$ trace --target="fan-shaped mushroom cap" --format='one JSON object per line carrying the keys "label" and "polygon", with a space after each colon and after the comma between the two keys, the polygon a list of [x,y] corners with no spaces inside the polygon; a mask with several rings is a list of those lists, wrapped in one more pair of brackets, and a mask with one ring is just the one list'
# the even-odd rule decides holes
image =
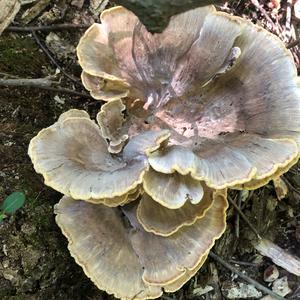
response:
{"label": "fan-shaped mushroom cap", "polygon": [[128,84],[118,80],[112,80],[101,78],[102,77],[93,76],[83,71],[81,77],[83,84],[88,91],[90,91],[91,96],[96,99],[105,101],[116,100],[128,96],[129,92],[128,88],[130,88]]}
{"label": "fan-shaped mushroom cap", "polygon": [[29,147],[29,153],[36,171],[44,176],[45,183],[63,194],[71,196],[75,199],[82,199],[95,202],[98,198],[100,203],[102,198],[111,198],[125,195],[135,189],[142,181],[143,175],[148,168],[148,164],[146,154],[157,149],[162,142],[169,137],[168,131],[149,131],[131,139],[120,156],[112,156],[108,151],[108,144],[102,136],[100,128],[91,120],[87,117],[86,113],[72,110],[63,115],[55,124],[41,131],[36,137],[31,140]]}
{"label": "fan-shaped mushroom cap", "polygon": [[202,218],[198,219],[194,224],[180,228],[177,232],[167,237],[157,235],[144,231],[136,219],[135,210],[130,208],[126,212],[126,206],[123,211],[130,221],[132,225],[140,229],[133,232],[131,239],[133,247],[141,262],[144,268],[143,279],[147,284],[163,286],[168,285],[176,281],[181,277],[185,275],[187,271],[191,271],[195,269],[209,249],[213,246],[215,239],[219,238],[225,230],[226,224],[226,215],[227,203],[226,198],[223,192],[220,192],[215,195],[213,203]]}
{"label": "fan-shaped mushroom cap", "polygon": [[245,20],[215,11],[213,5],[189,11],[173,17],[163,34],[150,34],[132,13],[121,7],[103,11],[100,24],[91,25],[77,47],[79,62],[83,68],[82,81],[93,97],[107,101],[97,116],[99,126],[83,111],[71,110],[62,115],[55,124],[41,131],[30,143],[29,154],[37,172],[44,176],[45,183],[66,195],[56,207],[56,221],[68,239],[70,252],[98,287],[122,299],[152,299],[160,296],[163,290],[176,291],[201,267],[216,239],[224,232],[227,204],[225,187],[254,188],[280,175],[298,160],[300,151],[300,85],[292,57],[278,38]]}
{"label": "fan-shaped mushroom cap", "polygon": [[190,201],[193,205],[199,203],[202,198],[204,193],[202,185],[200,181],[194,179],[190,176],[183,176],[178,173],[169,174],[165,174],[157,172],[150,168],[145,174],[143,181],[143,188],[154,200],[162,205],[171,209],[176,209],[182,207],[186,201]]}
{"label": "fan-shaped mushroom cap", "polygon": [[159,297],[162,293],[161,288],[147,285],[142,280],[143,269],[132,247],[129,235],[130,228],[128,228],[122,220],[120,210],[109,208],[103,205],[96,205],[82,201],[74,200],[65,196],[55,208],[56,215],[56,221],[63,233],[68,238],[69,244],[69,250],[76,261],[83,269],[85,273],[96,285],[99,289],[104,290],[108,293],[125,300],[140,299],[153,299]]}
{"label": "fan-shaped mushroom cap", "polygon": [[137,199],[141,193],[140,187],[136,187],[136,188],[121,196],[116,196],[111,198],[95,199],[89,199],[88,202],[96,204],[102,204],[109,207],[116,207],[121,205],[121,206],[131,202]]}
{"label": "fan-shaped mushroom cap", "polygon": [[237,186],[232,187],[233,189],[244,190],[251,190],[259,188],[265,185],[272,180],[277,178],[279,177],[286,172],[294,165],[296,164],[299,158],[298,155],[297,157],[285,166],[280,168],[273,174],[262,179],[253,179],[250,181],[243,184],[235,185]]}
{"label": "fan-shaped mushroom cap", "polygon": [[171,292],[179,288],[199,269],[206,259],[208,251],[213,245],[215,240],[222,234],[225,228],[225,211],[227,207],[225,195],[221,193],[214,197],[213,205],[208,210],[204,217],[196,221],[193,225],[182,228],[170,237],[157,236],[151,233],[144,231],[136,218],[136,205],[129,205],[121,209],[115,208],[109,208],[103,205],[97,205],[82,201],[74,200],[65,196],[55,208],[56,215],[56,221],[69,241],[69,249],[76,262],[83,267],[84,271],[100,289],[104,290],[122,299],[152,299],[160,296],[162,287]]}
{"label": "fan-shaped mushroom cap", "polygon": [[[198,36],[205,17],[209,13],[215,11],[214,6],[208,6],[201,9],[196,9],[189,12],[178,15],[172,18],[164,33],[152,36],[138,21],[137,17],[134,14],[122,7],[116,7],[106,10],[102,13],[100,18],[102,24],[95,24],[90,27],[81,40],[77,48],[79,62],[85,72],[92,75],[101,77],[112,80],[116,80],[128,82],[132,86],[136,85],[141,87],[145,85],[145,76],[153,77],[153,72],[147,73],[152,67],[157,70],[161,69],[163,63],[171,72],[176,66],[177,61],[189,48]],[[153,54],[159,50],[162,59],[154,61],[155,66],[150,65],[153,60]],[[151,46],[145,48],[143,42],[144,38]],[[140,68],[141,65],[147,69]],[[139,81],[134,84],[133,81]],[[133,37],[135,41],[133,44]]]}
{"label": "fan-shaped mushroom cap", "polygon": [[122,127],[124,122],[124,117],[123,112],[126,108],[126,107],[119,98],[118,100],[111,101],[105,104],[101,107],[101,111],[97,115],[97,120],[102,132],[102,135],[104,138],[109,140],[109,145],[108,150],[112,153],[119,153],[122,149],[123,146],[128,138],[128,135],[124,133],[126,129]]}
{"label": "fan-shaped mushroom cap", "polygon": [[88,113],[86,111],[77,109],[71,109],[63,113],[59,116],[58,122],[62,122],[69,118],[81,118],[90,119],[90,117]]}
{"label": "fan-shaped mushroom cap", "polygon": [[288,165],[296,159],[298,159],[298,152],[296,142],[290,139],[274,139],[264,138],[257,135],[244,134],[237,139],[233,138],[229,135],[217,142],[204,144],[198,151],[192,151],[182,146],[176,145],[157,151],[149,156],[149,163],[155,171],[169,174],[175,171],[183,175],[189,174],[196,179],[205,181],[208,186],[219,189],[238,184],[245,183],[251,180],[262,180],[271,176],[276,172]]}
{"label": "fan-shaped mushroom cap", "polygon": [[[157,202],[152,199],[149,195],[145,193],[142,197],[139,203],[137,210],[137,216],[138,220],[143,227],[146,231],[151,232],[157,235],[166,236],[172,235],[174,233],[181,227],[191,225],[204,216],[207,210],[211,207],[213,200],[213,190],[205,188],[204,196],[198,204],[193,204],[189,202],[185,203],[181,208],[176,209],[172,209],[168,208],[164,205],[161,205]],[[176,192],[174,192],[174,197],[176,197]]]}
{"label": "fan-shaped mushroom cap", "polygon": [[198,265],[192,270],[187,270],[186,273],[174,282],[165,286],[164,287],[164,291],[167,292],[171,293],[177,291],[198,272],[205,262],[208,256],[208,253],[202,257]]}
{"label": "fan-shaped mushroom cap", "polygon": [[[85,34],[78,46],[79,61],[84,71],[88,74],[127,84],[129,100],[123,102],[127,109],[127,115],[123,126],[128,129],[128,136],[137,135],[148,130],[169,129],[171,134],[169,147],[150,157],[152,168],[161,173],[171,173],[175,171],[183,175],[190,173],[197,180],[204,180],[208,186],[219,189],[246,184],[251,181],[251,186],[256,186],[271,179],[274,173],[283,170],[299,157],[300,141],[300,86],[292,56],[277,37],[245,20],[216,11],[212,6],[195,9],[173,17],[167,29],[161,34],[151,35],[132,13],[121,7],[106,10],[101,17],[102,24],[95,24]],[[132,106],[133,101],[137,96],[143,105]],[[92,92],[99,93],[99,88],[89,87]]]}

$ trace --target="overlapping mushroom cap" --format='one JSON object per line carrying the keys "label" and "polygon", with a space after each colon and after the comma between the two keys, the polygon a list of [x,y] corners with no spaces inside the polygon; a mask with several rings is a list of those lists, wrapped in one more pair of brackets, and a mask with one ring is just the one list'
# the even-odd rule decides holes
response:
{"label": "overlapping mushroom cap", "polygon": [[[110,208],[104,205],[98,205],[72,199],[65,196],[56,207],[56,221],[69,241],[69,249],[78,264],[82,266],[85,272],[99,288],[108,292],[121,299],[153,299],[158,297],[162,294],[162,290],[172,292],[178,289],[196,273],[203,264],[207,256],[209,249],[213,246],[215,239],[219,238],[225,229],[225,211],[227,207],[226,197],[221,193],[214,193],[208,190],[206,197],[206,204],[197,208],[199,216],[192,216],[191,208],[183,206],[178,213],[172,212],[165,214],[166,222],[158,216],[152,221],[151,215],[156,213],[156,204],[150,199],[143,198],[142,201],[149,201],[148,207],[141,202],[134,202],[118,208]],[[194,219],[189,226],[183,226],[176,232],[168,236],[157,234],[160,230],[165,231],[163,224],[175,228],[180,221],[175,218],[177,214],[184,219]],[[136,209],[143,211],[142,218],[149,218],[155,228],[155,233],[149,232],[144,227],[142,222],[137,220]],[[159,211],[167,208],[160,207],[157,213],[165,213]]]}
{"label": "overlapping mushroom cap", "polygon": [[[170,135],[167,130],[147,131],[130,138],[120,154],[111,154],[108,150],[111,146],[105,141],[106,133],[88,115],[85,111],[73,109],[61,115],[55,124],[43,130],[30,141],[29,154],[37,172],[44,176],[45,183],[65,195],[56,207],[57,223],[69,240],[69,248],[72,255],[98,287],[122,299],[150,299],[158,297],[165,291],[174,291],[179,288],[197,272],[206,259],[209,250],[225,229],[227,203],[225,190],[216,191],[187,175],[174,174],[164,179],[165,174],[161,174],[151,169],[148,158],[150,154],[164,146]],[[143,186],[146,181],[149,185],[149,189],[159,191],[166,200],[162,205],[148,194]],[[103,109],[98,115],[98,121],[102,120]],[[152,176],[156,181],[152,182]]]}
{"label": "overlapping mushroom cap", "polygon": [[37,172],[43,175],[47,184],[65,195],[56,207],[57,222],[68,239],[70,252],[98,287],[123,299],[151,299],[161,296],[162,290],[175,291],[194,275],[203,264],[216,238],[220,237],[225,228],[226,188],[255,188],[280,175],[298,160],[300,145],[300,87],[292,57],[276,37],[247,21],[218,12],[211,5],[175,16],[162,34],[150,34],[132,13],[121,7],[103,11],[100,24],[95,24],[85,33],[78,46],[79,61],[83,69],[82,78],[84,84],[94,98],[106,101],[97,116],[97,124],[82,110],[71,110],[63,114],[55,124],[41,131],[30,143],[29,154]]}
{"label": "overlapping mushroom cap", "polygon": [[117,7],[106,11],[101,15],[101,24],[94,24],[85,34],[78,47],[78,57],[83,70],[82,76],[84,84],[94,98],[109,101],[106,105],[115,111],[119,108],[119,113],[126,109],[126,115],[122,120],[122,125],[112,133],[112,143],[116,144],[116,138],[119,138],[119,145],[127,137],[134,136],[148,130],[168,129],[171,134],[169,146],[153,154],[150,159],[151,167],[160,173],[171,174],[175,171],[183,175],[190,174],[195,180],[204,180],[211,188],[242,187],[254,188],[263,185],[272,178],[275,173],[277,177],[299,159],[300,131],[300,86],[292,56],[277,37],[245,20],[215,11],[213,5],[189,11],[173,17],[167,29],[161,34],[149,34],[134,14],[121,7]]}

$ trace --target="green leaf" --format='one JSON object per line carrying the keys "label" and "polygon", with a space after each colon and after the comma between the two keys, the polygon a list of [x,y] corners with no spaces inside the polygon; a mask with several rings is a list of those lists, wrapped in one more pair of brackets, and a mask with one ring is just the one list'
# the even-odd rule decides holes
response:
{"label": "green leaf", "polygon": [[16,212],[17,210],[23,206],[25,201],[25,197],[24,193],[20,192],[14,192],[8,196],[4,201],[1,206],[1,209],[5,215],[6,213],[11,214],[12,214]]}
{"label": "green leaf", "polygon": [[5,217],[6,216],[2,213],[0,213],[0,224],[1,224],[3,220]]}

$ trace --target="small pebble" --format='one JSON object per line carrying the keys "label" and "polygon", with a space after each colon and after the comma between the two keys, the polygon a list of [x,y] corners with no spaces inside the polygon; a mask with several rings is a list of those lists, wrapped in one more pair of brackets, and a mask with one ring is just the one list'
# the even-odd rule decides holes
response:
{"label": "small pebble", "polygon": [[273,283],[272,290],[279,295],[283,297],[284,297],[292,291],[289,287],[288,283],[287,276],[285,276],[283,277],[278,279]]}
{"label": "small pebble", "polygon": [[274,265],[270,265],[269,268],[268,266],[264,272],[264,281],[267,282],[272,282],[279,278],[279,273],[278,268]]}
{"label": "small pebble", "polygon": [[55,102],[59,103],[57,104],[63,104],[61,105],[65,104],[65,99],[61,97],[60,97],[57,95],[55,95],[54,98]]}
{"label": "small pebble", "polygon": [[200,296],[208,293],[209,292],[214,290],[214,288],[212,286],[208,285],[203,288],[199,287],[194,289],[193,291],[193,295]]}
{"label": "small pebble", "polygon": [[254,299],[258,299],[262,297],[262,293],[256,289],[253,285],[249,284],[241,283],[232,283],[232,286],[224,287],[223,285],[222,292],[227,297],[225,298],[232,299],[245,299],[249,298]]}
{"label": "small pebble", "polygon": [[72,0],[71,5],[75,6],[80,9],[83,7],[84,1],[85,0]]}

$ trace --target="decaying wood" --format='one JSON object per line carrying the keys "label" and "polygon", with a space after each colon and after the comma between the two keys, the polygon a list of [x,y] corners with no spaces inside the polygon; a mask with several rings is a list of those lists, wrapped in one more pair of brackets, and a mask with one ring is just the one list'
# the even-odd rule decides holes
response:
{"label": "decaying wood", "polygon": [[11,23],[18,12],[20,8],[20,4],[19,0],[0,0],[0,35],[7,26]]}
{"label": "decaying wood", "polygon": [[297,257],[293,256],[269,240],[265,239],[261,239],[255,247],[261,254],[270,258],[276,265],[280,266],[285,269],[289,272],[296,275],[296,276],[300,276],[300,261]]}
{"label": "decaying wood", "polygon": [[49,81],[49,79],[40,78],[38,79],[29,79],[22,78],[18,79],[0,79],[0,86],[15,87],[30,87],[42,89],[51,91],[59,93],[66,93],[75,95],[87,98],[91,98],[91,96],[85,93],[80,92],[66,88],[62,87],[53,87],[53,85],[57,85],[57,82]]}
{"label": "decaying wood", "polygon": [[284,298],[275,293],[266,287],[259,283],[255,280],[249,277],[245,274],[241,272],[234,267],[232,265],[225,261],[220,257],[213,252],[211,251],[209,254],[209,256],[229,270],[234,273],[238,276],[243,279],[247,282],[253,285],[258,289],[267,294],[271,296],[275,299],[282,300],[284,300]]}

